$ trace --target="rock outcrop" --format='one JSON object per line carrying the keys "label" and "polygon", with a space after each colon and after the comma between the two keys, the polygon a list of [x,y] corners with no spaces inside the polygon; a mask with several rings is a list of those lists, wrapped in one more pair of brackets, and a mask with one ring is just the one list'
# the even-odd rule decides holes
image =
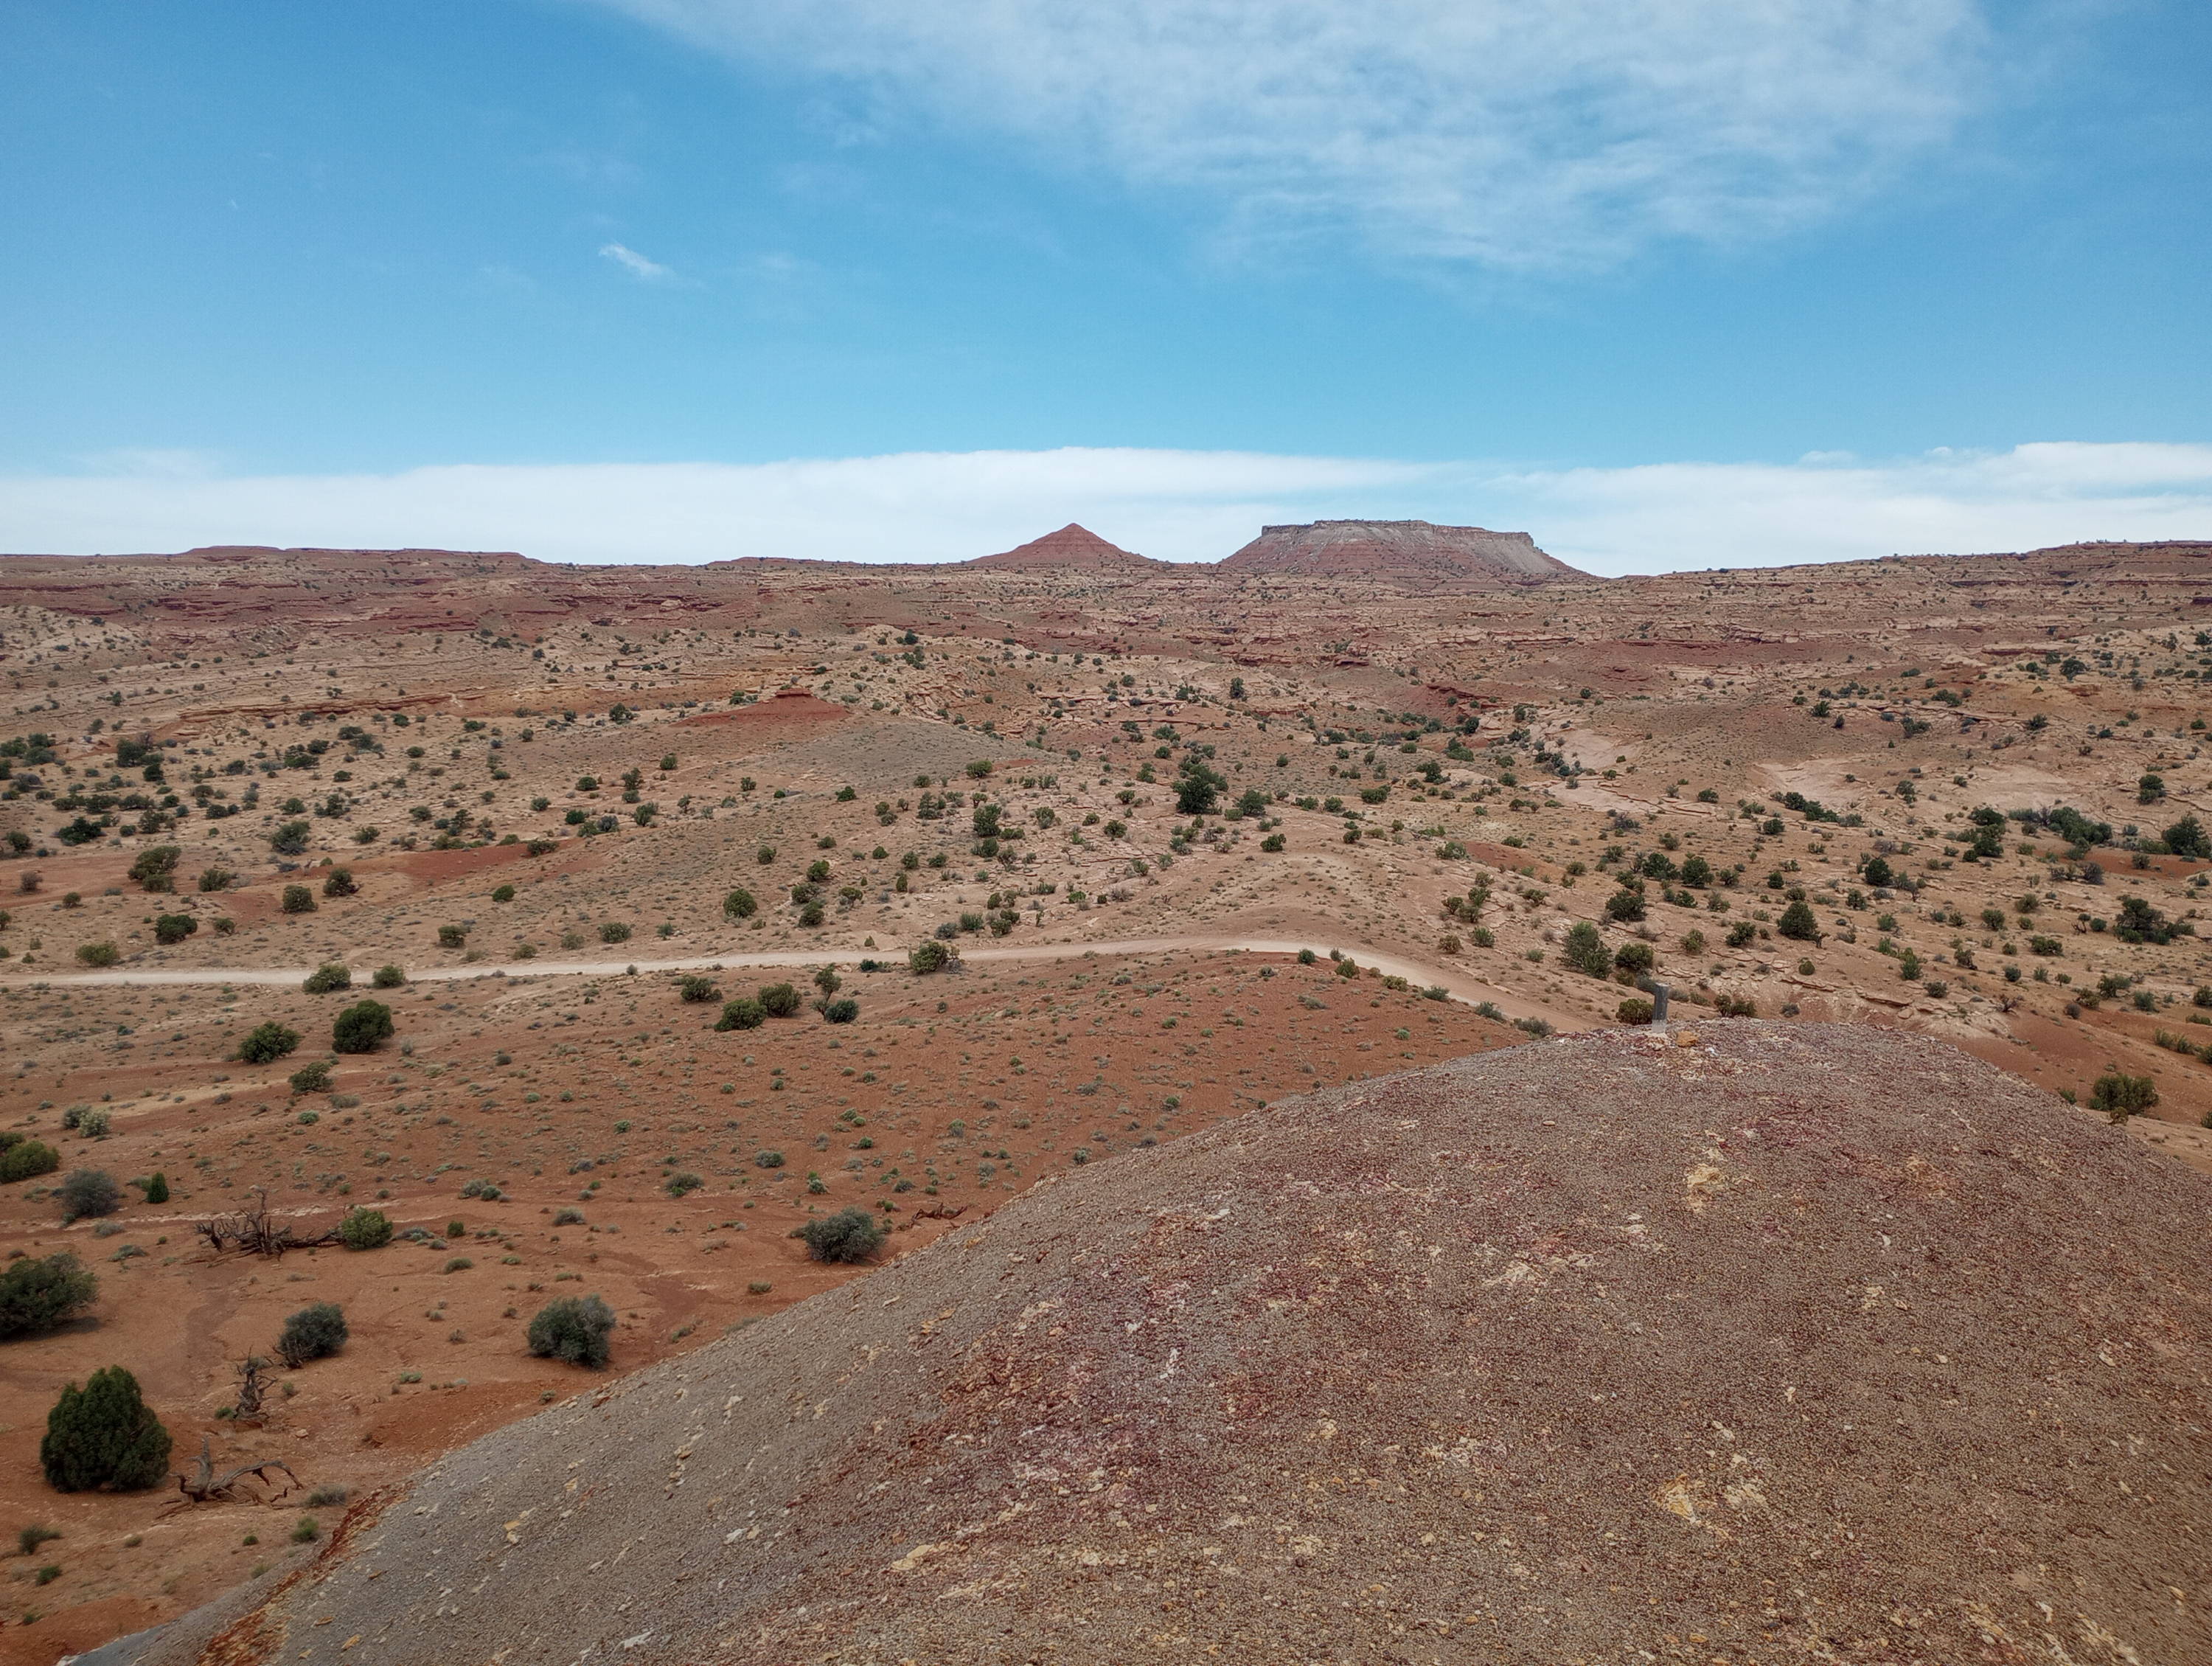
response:
{"label": "rock outcrop", "polygon": [[1440,526],[1424,521],[1324,520],[1309,524],[1263,526],[1261,535],[1219,563],[1224,575],[1370,578],[1461,585],[1522,584],[1563,579],[1586,579],[1589,576],[1545,553],[1526,532],[1506,532],[1471,526]]}
{"label": "rock outcrop", "polygon": [[2210,1658],[2212,1184],[2001,1072],[1928,1040],[1869,1029],[1721,1021],[1672,1037],[1620,1030],[1524,1046],[1294,1100],[1036,1188],[977,1225],[683,1359],[603,1386],[443,1459],[403,1493],[358,1503],[321,1560],[286,1584],[118,1649],[113,1659],[433,1662],[2178,1662]]}

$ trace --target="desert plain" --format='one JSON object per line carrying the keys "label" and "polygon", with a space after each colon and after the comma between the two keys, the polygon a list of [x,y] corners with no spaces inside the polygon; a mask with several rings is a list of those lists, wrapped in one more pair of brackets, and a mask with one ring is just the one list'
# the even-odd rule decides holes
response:
{"label": "desert plain", "polygon": [[[1910,1031],[1959,1047],[2166,1163],[2212,1171],[2212,970],[2203,949],[2212,817],[2212,544],[2116,544],[1595,581],[1508,535],[1394,522],[1271,529],[1218,567],[1153,563],[1076,527],[955,567],[738,559],[702,567],[559,567],[505,553],[222,548],[171,556],[1,558],[0,1129],[56,1148],[58,1168],[0,1188],[0,1237],[9,1257],[73,1254],[100,1281],[86,1316],[0,1347],[0,1529],[9,1556],[0,1660],[50,1662],[305,1565],[363,1507],[428,1462],[599,1383],[524,1346],[527,1320],[554,1297],[595,1292],[615,1310],[614,1372],[673,1359],[859,1276],[793,1237],[809,1219],[857,1205],[884,1224],[886,1261],[977,1225],[1016,1195],[1307,1093],[1588,1030],[1641,1030],[1663,984],[1674,1032],[1735,1018]],[[51,1490],[37,1461],[46,1410],[64,1383],[125,1364],[175,1437],[177,1467],[283,1463],[224,1499]],[[343,1307],[343,1349],[270,1378],[258,1415],[237,1417],[240,1366],[310,1302]],[[261,1213],[310,1244],[266,1256],[210,1239],[206,1223]],[[121,1207],[66,1221],[58,1185],[82,1169],[113,1177]],[[392,1032],[362,1052],[333,1050],[337,1015],[365,999],[387,1007]],[[361,1251],[323,1237],[356,1209],[386,1217],[392,1241]],[[295,1040],[257,1063],[247,1037],[271,1025]],[[793,1011],[763,1017],[742,1002],[783,984]]]}

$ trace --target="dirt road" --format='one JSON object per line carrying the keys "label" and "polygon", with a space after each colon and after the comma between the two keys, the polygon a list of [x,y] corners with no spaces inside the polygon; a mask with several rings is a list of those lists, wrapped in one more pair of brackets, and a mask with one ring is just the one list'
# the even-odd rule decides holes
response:
{"label": "dirt road", "polygon": [[[1338,946],[1358,963],[1425,988],[1441,986],[1451,999],[1472,1005],[1490,1001],[1510,1018],[1542,1018],[1561,1031],[1589,1028],[1588,1017],[1532,1001],[1463,972],[1364,945],[1192,933],[1091,942],[1074,941],[963,948],[961,961],[973,965],[1188,952],[1294,955],[1305,947],[1322,952]],[[660,960],[534,960],[502,964],[477,964],[412,971],[410,983],[462,981],[489,976],[516,978],[625,976],[751,969],[807,969],[828,964],[850,966],[866,958],[897,964],[899,953],[825,947],[817,951],[713,954]],[[123,970],[0,980],[7,987],[219,985],[280,986],[298,984],[314,969],[302,966],[255,969]]]}

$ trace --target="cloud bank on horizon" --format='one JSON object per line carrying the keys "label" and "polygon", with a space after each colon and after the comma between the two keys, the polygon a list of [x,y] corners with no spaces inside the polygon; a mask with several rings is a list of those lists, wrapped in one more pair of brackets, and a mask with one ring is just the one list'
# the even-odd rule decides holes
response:
{"label": "cloud bank on horizon", "polygon": [[1810,223],[1863,198],[1952,133],[1990,91],[1990,31],[1978,0],[1033,0],[1014,5],[918,6],[907,0],[599,0],[599,3],[734,61],[823,75],[866,100],[881,125],[919,118],[956,133],[1017,141],[1040,158],[1217,204],[1225,234],[1242,243],[1351,231],[1380,253],[1526,271],[1609,266],[1655,241],[1740,242]]}
{"label": "cloud bank on horizon", "polygon": [[1074,520],[1125,547],[1164,560],[1217,561],[1251,538],[1262,524],[1343,518],[1410,519],[1528,531],[1553,555],[1598,575],[1863,559],[1891,554],[2010,550],[2089,539],[2212,538],[2212,444],[2044,442],[2000,452],[1951,452],[1876,461],[1824,453],[1792,464],[1681,462],[1609,469],[1123,448],[926,453],[754,464],[442,465],[385,474],[226,477],[173,453],[125,456],[88,474],[0,477],[0,547],[21,553],[140,553],[219,544],[518,550],[538,559],[579,562],[697,562],[748,556],[908,563],[963,560],[1010,547]]}

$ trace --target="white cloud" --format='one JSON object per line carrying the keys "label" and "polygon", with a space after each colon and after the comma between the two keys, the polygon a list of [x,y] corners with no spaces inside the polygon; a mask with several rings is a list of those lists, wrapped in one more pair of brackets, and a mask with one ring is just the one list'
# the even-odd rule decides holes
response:
{"label": "white cloud", "polygon": [[1995,453],[1947,452],[1889,462],[1668,463],[1604,470],[1134,449],[923,453],[776,463],[434,466],[386,475],[227,477],[110,467],[94,475],[0,477],[0,548],[52,552],[166,550],[215,543],[511,549],[556,561],[694,562],[747,555],[908,562],[968,559],[1078,520],[1126,547],[1168,560],[1213,560],[1231,552],[1266,523],[1340,517],[1412,518],[1529,531],[1554,555],[1599,574],[1790,563],[1917,552],[2004,550],[2087,538],[2212,538],[2212,445],[2040,443]]}
{"label": "white cloud", "polygon": [[600,246],[598,252],[601,256],[615,261],[642,281],[652,282],[668,280],[674,276],[672,270],[654,261],[618,242],[611,241]]}
{"label": "white cloud", "polygon": [[1980,0],[1030,0],[1011,4],[915,4],[913,0],[599,0],[605,4],[727,57],[833,76],[874,110],[921,112],[955,130],[994,132],[1072,164],[1218,201],[1237,233],[1262,237],[1354,230],[1386,252],[1518,269],[1605,264],[1658,239],[1735,240],[1771,234],[1821,216],[1876,186],[1916,154],[1944,140],[1983,95],[1987,37]]}

